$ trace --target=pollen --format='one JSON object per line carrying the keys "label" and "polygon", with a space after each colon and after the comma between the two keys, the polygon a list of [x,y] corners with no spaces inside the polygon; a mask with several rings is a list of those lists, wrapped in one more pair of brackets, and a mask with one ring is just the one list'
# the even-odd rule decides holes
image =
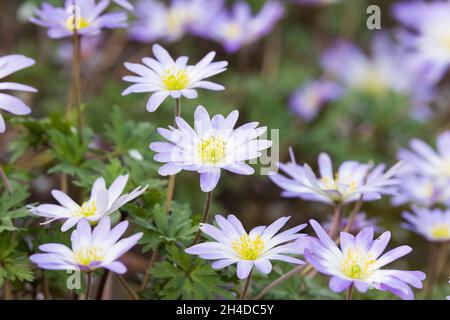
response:
{"label": "pollen", "polygon": [[233,241],[232,246],[233,250],[238,254],[241,259],[246,260],[256,260],[261,254],[264,248],[264,240],[263,242],[258,234],[254,239],[251,239],[249,235],[246,234],[241,236],[238,240]]}
{"label": "pollen", "polygon": [[344,254],[344,258],[341,263],[341,267],[345,274],[351,278],[356,279],[363,280],[370,276],[374,272],[373,265],[375,261],[370,254],[359,248],[349,248]]}
{"label": "pollen", "polygon": [[102,261],[104,257],[104,251],[103,249],[98,247],[92,246],[93,247],[88,247],[82,248],[74,252],[74,257],[77,264],[85,266],[89,266],[92,262],[98,261]]}
{"label": "pollen", "polygon": [[220,137],[212,136],[207,139],[203,139],[198,145],[198,152],[203,163],[215,164],[223,160],[225,156],[226,142]]}
{"label": "pollen", "polygon": [[162,77],[162,81],[168,91],[169,90],[173,91],[176,90],[182,90],[187,88],[190,82],[187,72],[183,69],[169,69],[167,70],[166,70]]}
{"label": "pollen", "polygon": [[78,213],[79,216],[84,217],[88,217],[92,216],[96,213],[96,209],[97,210],[95,201],[90,201],[88,202],[84,202],[81,207]]}
{"label": "pollen", "polygon": [[432,228],[431,233],[432,237],[437,240],[442,240],[449,239],[450,237],[450,226],[446,225],[437,225]]}
{"label": "pollen", "polygon": [[76,17],[73,15],[67,19],[66,22],[66,28],[70,30],[71,31],[80,30],[86,28],[90,26],[90,23],[82,17]]}

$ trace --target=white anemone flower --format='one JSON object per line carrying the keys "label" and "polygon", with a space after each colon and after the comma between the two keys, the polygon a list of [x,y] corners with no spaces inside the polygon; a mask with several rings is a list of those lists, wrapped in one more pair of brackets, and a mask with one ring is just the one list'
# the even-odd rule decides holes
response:
{"label": "white anemone flower", "polygon": [[148,186],[135,188],[131,193],[121,195],[128,181],[128,175],[119,176],[107,190],[104,178],[98,178],[94,183],[89,200],[85,202],[80,206],[66,194],[59,190],[52,190],[52,195],[61,205],[47,204],[42,204],[36,207],[31,207],[29,212],[50,219],[43,224],[51,223],[56,220],[66,220],[60,230],[64,232],[71,228],[81,220],[86,220],[94,224],[103,217],[111,214],[127,203],[133,200],[142,194]]}
{"label": "white anemone flower", "polygon": [[404,227],[425,237],[428,241],[437,242],[450,242],[450,210],[430,209],[427,208],[413,207],[413,213],[407,212],[403,212],[403,217],[407,222],[403,224]]}
{"label": "white anemone flower", "polygon": [[186,253],[199,256],[200,258],[210,260],[217,260],[212,263],[213,269],[221,269],[233,264],[237,263],[237,275],[239,279],[247,279],[254,265],[260,271],[265,274],[269,274],[272,269],[271,260],[277,260],[297,264],[302,264],[305,262],[286,254],[302,254],[305,248],[307,235],[298,232],[307,226],[303,224],[285,231],[278,234],[277,233],[287,222],[291,218],[283,217],[278,219],[268,227],[262,226],[252,229],[248,234],[239,220],[234,215],[230,215],[226,218],[216,214],[215,218],[219,228],[208,224],[202,224],[200,227],[201,231],[216,241],[198,244],[186,249]]}
{"label": "white anemone flower", "polygon": [[177,99],[183,96],[189,99],[196,99],[198,95],[196,88],[200,88],[217,91],[225,89],[222,85],[209,81],[203,80],[225,71],[228,64],[226,61],[212,62],[215,56],[215,52],[210,52],[200,61],[194,65],[188,65],[188,57],[182,56],[174,60],[164,48],[157,44],[153,45],[153,52],[157,60],[148,57],[142,58],[143,64],[125,62],[125,67],[129,70],[137,74],[137,76],[125,76],[122,80],[135,83],[122,92],[122,95],[127,95],[131,93],[136,93],[151,92],[152,94],[147,103],[147,111],[154,112],[168,96]]}
{"label": "white anemone flower", "polygon": [[168,129],[158,128],[158,133],[170,142],[155,142],[150,145],[150,149],[157,153],[154,157],[155,161],[166,163],[158,169],[159,174],[163,176],[176,174],[182,170],[195,171],[200,174],[201,191],[206,192],[212,191],[218,183],[221,173],[221,168],[237,174],[250,175],[254,173],[254,169],[244,162],[261,156],[261,151],[267,149],[272,145],[272,141],[257,138],[266,132],[266,127],[258,127],[258,122],[251,122],[234,129],[239,114],[237,110],[230,113],[226,118],[220,114],[210,117],[206,109],[202,106],[198,106],[194,113],[195,123],[194,129],[184,120],[180,117],[176,117],[177,128],[172,127]]}
{"label": "white anemone flower", "polygon": [[380,199],[382,194],[394,195],[396,193],[399,180],[395,177],[399,170],[402,164],[398,163],[384,173],[385,164],[381,164],[372,169],[370,165],[366,164],[362,164],[356,161],[346,161],[342,163],[336,173],[333,172],[333,166],[330,157],[325,153],[320,154],[318,160],[320,175],[318,179],[313,171],[307,164],[301,165],[297,164],[291,150],[291,162],[286,164],[279,163],[279,168],[286,173],[287,177],[279,173],[271,175],[270,179],[285,191],[281,194],[286,197],[296,197],[311,201],[316,201],[330,204],[341,203],[345,204],[357,201],[362,197],[362,201],[371,201]]}
{"label": "white anemone flower", "polygon": [[46,253],[39,253],[30,256],[30,260],[43,269],[54,270],[78,270],[86,272],[90,272],[96,269],[105,268],[115,273],[122,274],[126,272],[126,266],[118,260],[122,255],[133,247],[142,236],[143,232],[137,233],[127,238],[119,240],[128,228],[128,221],[119,222],[111,231],[111,222],[109,217],[103,217],[96,228],[92,231],[90,225],[87,220],[81,220],[78,224],[76,230],[71,233],[71,248],[59,243],[50,243],[41,245],[39,249]]}

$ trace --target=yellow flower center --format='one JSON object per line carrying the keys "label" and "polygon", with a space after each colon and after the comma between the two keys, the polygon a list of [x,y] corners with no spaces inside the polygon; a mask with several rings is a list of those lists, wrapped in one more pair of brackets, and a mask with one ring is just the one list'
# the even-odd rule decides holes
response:
{"label": "yellow flower center", "polygon": [[233,39],[235,39],[241,36],[242,32],[242,28],[236,23],[231,23],[227,25],[226,25],[224,30],[224,34],[226,38]]}
{"label": "yellow flower center", "polygon": [[162,81],[164,84],[167,90],[171,90],[172,91],[177,90],[181,90],[186,89],[190,82],[187,72],[183,69],[170,69],[166,70],[162,77]]}
{"label": "yellow flower center", "polygon": [[82,17],[76,17],[73,15],[67,19],[66,22],[66,28],[73,32],[73,31],[78,30],[80,30],[86,28],[90,26],[90,22],[89,22]]}
{"label": "yellow flower center", "polygon": [[238,240],[233,241],[232,246],[233,250],[238,254],[241,259],[246,260],[256,260],[261,254],[264,248],[264,243],[258,234],[254,239],[251,239],[249,235],[246,234],[241,236]]}
{"label": "yellow flower center", "polygon": [[74,256],[76,263],[80,265],[87,266],[91,263],[95,261],[102,261],[104,257],[104,250],[101,248],[93,246],[94,247],[88,247],[77,250],[79,251],[74,252]]}
{"label": "yellow flower center", "polygon": [[450,237],[450,226],[443,224],[442,225],[438,225],[433,227],[431,231],[431,234],[434,239],[441,240],[449,239]]}
{"label": "yellow flower center", "polygon": [[384,92],[386,89],[386,80],[380,72],[376,66],[374,66],[369,68],[363,78],[360,84],[360,89],[369,93],[376,94]]}
{"label": "yellow flower center", "polygon": [[78,213],[79,216],[84,217],[88,217],[92,216],[96,213],[96,209],[97,210],[95,201],[92,201],[88,202],[84,202],[81,207]]}
{"label": "yellow flower center", "polygon": [[323,177],[320,179],[325,190],[335,190],[339,191],[339,184],[346,185],[348,186],[347,192],[352,192],[356,190],[357,188],[357,183],[349,178],[345,179],[341,179],[341,181],[339,181],[339,175],[340,174],[336,173],[334,179],[330,179],[329,177]]}
{"label": "yellow flower center", "polygon": [[226,142],[220,137],[212,136],[207,139],[201,141],[198,146],[198,151],[200,155],[202,163],[206,163],[215,164],[221,161],[225,156]]}
{"label": "yellow flower center", "polygon": [[366,252],[359,248],[349,248],[344,254],[344,258],[340,265],[342,269],[346,275],[353,279],[357,279],[361,280],[365,279],[370,276],[373,272],[373,264],[377,261],[372,258],[371,254]]}

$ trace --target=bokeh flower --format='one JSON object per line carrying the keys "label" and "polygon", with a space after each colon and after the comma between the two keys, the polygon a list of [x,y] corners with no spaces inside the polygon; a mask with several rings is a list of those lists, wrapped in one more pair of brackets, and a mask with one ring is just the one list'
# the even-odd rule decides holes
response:
{"label": "bokeh flower", "polygon": [[297,264],[303,264],[303,261],[287,254],[303,254],[305,240],[307,236],[298,232],[304,228],[307,224],[303,224],[285,231],[278,234],[277,233],[288,221],[290,217],[284,217],[280,218],[267,227],[263,226],[257,227],[247,233],[239,220],[233,215],[229,215],[226,219],[219,215],[215,216],[218,227],[208,224],[202,224],[200,227],[201,231],[215,240],[195,245],[185,250],[187,254],[198,255],[201,259],[211,260],[215,260],[212,264],[213,269],[221,269],[233,264],[237,264],[237,275],[239,279],[246,279],[254,266],[264,274],[269,274],[272,269],[271,260],[277,260]]}
{"label": "bokeh flower", "polygon": [[170,142],[154,142],[150,144],[150,149],[157,153],[154,157],[156,161],[166,163],[157,171],[162,176],[173,175],[182,170],[195,171],[200,174],[200,183],[202,192],[210,192],[217,186],[222,169],[239,174],[250,175],[254,173],[254,169],[248,165],[245,161],[258,158],[263,150],[268,149],[273,143],[269,140],[257,138],[266,132],[266,127],[259,127],[257,122],[248,123],[234,129],[239,114],[237,110],[230,113],[226,118],[220,114],[210,117],[206,109],[202,106],[198,106],[194,113],[195,124],[193,128],[184,120],[180,117],[175,118],[178,128],[170,127],[168,129],[158,128],[158,133]]}
{"label": "bokeh flower", "polygon": [[340,233],[340,247],[337,246],[316,220],[309,220],[318,238],[309,238],[308,245],[304,252],[306,258],[316,270],[331,277],[329,284],[331,290],[335,292],[341,292],[353,285],[358,291],[363,293],[372,288],[384,291],[389,291],[403,299],[413,299],[414,295],[410,286],[417,288],[422,288],[422,282],[426,277],[424,273],[419,271],[410,271],[381,268],[411,252],[411,246],[401,246],[382,254],[389,242],[391,235],[389,231],[384,232],[380,237],[374,240],[374,230],[368,226],[355,236],[344,232]]}
{"label": "bokeh flower", "polygon": [[436,140],[436,152],[433,148],[423,141],[419,139],[412,139],[409,143],[411,150],[401,149],[398,154],[398,158],[403,161],[405,165],[403,171],[404,174],[418,174],[424,176],[432,177],[436,179],[450,179],[450,131],[446,131],[440,134],[439,134]]}
{"label": "bokeh flower", "polygon": [[78,270],[86,272],[90,272],[100,268],[105,268],[115,273],[122,274],[126,272],[126,266],[118,260],[122,255],[133,247],[143,235],[142,231],[126,238],[119,240],[128,228],[128,221],[119,222],[111,231],[111,222],[109,217],[103,217],[93,231],[87,220],[81,220],[71,235],[71,248],[59,243],[50,243],[41,245],[39,249],[45,253],[32,254],[29,259],[41,269],[56,270]]}
{"label": "bokeh flower", "polygon": [[407,222],[403,224],[404,227],[425,237],[428,241],[437,242],[443,242],[450,241],[450,210],[432,209],[427,208],[413,207],[413,213],[407,212],[403,212],[403,217]]}
{"label": "bokeh flower", "polygon": [[291,162],[284,164],[279,162],[278,166],[287,176],[277,173],[273,173],[269,176],[272,181],[285,191],[281,192],[284,197],[297,197],[305,200],[322,202],[330,204],[341,203],[345,204],[357,201],[362,197],[362,201],[371,201],[380,199],[382,195],[392,195],[396,193],[396,186],[399,181],[395,176],[398,172],[400,168],[400,162],[385,172],[384,171],[385,166],[381,164],[372,169],[369,165],[360,163],[355,161],[346,161],[341,164],[336,174],[334,174],[331,159],[326,153],[320,153],[318,160],[320,175],[319,179],[307,164],[301,165],[297,164],[291,152]]}
{"label": "bokeh flower", "polygon": [[134,7],[133,6],[129,1],[125,0],[113,0],[113,2],[114,2],[120,6],[128,10],[133,10]]}
{"label": "bokeh flower", "polygon": [[328,81],[321,80],[317,81],[309,82],[294,92],[291,97],[289,102],[290,108],[304,120],[308,122],[314,119],[326,104],[339,98],[342,94],[342,89],[335,83]]}
{"label": "bokeh flower", "polygon": [[270,32],[274,26],[284,15],[284,9],[283,5],[276,1],[267,1],[256,16],[252,14],[252,10],[249,4],[243,1],[240,1],[235,3],[230,11],[223,10],[216,18],[209,31],[209,37],[223,45],[226,51],[232,53],[237,51],[243,47],[252,44]]}
{"label": "bokeh flower", "polygon": [[175,61],[166,50],[156,43],[153,47],[153,52],[157,60],[147,57],[142,59],[144,65],[140,64],[126,62],[125,67],[129,70],[137,74],[137,76],[125,76],[122,80],[135,83],[122,92],[122,96],[132,93],[152,92],[152,94],[147,103],[147,111],[154,112],[168,96],[176,99],[183,96],[189,99],[193,99],[197,97],[197,88],[201,88],[211,90],[224,90],[223,86],[205,79],[225,71],[228,64],[226,61],[212,62],[215,56],[215,52],[210,52],[200,61],[195,65],[188,65],[188,57],[184,56],[177,58]]}
{"label": "bokeh flower", "polygon": [[445,67],[444,72],[450,63],[450,1],[433,1],[429,2],[423,1],[404,1],[393,5],[392,12],[394,17],[408,29],[400,31],[399,36],[405,46],[416,50],[426,58]]}
{"label": "bokeh flower", "polygon": [[[6,56],[0,57],[0,79],[2,79],[17,71],[27,68],[35,64],[33,59],[20,55],[8,55]],[[0,109],[16,115],[25,115],[31,113],[31,109],[21,100],[11,95],[3,93],[0,93]],[[11,82],[0,82],[0,90],[8,90],[30,92],[38,92],[35,88],[22,84]],[[4,132],[6,128],[5,121],[0,113],[0,133]]]}
{"label": "bokeh flower", "polygon": [[97,222],[103,217],[111,214],[118,210],[122,206],[138,197],[145,191],[147,187],[138,187],[128,194],[122,194],[128,181],[128,175],[124,175],[117,178],[107,190],[104,178],[99,178],[94,182],[89,200],[85,202],[80,206],[67,195],[63,192],[59,190],[52,190],[53,197],[57,200],[60,205],[48,204],[42,204],[36,207],[31,207],[29,211],[33,214],[44,217],[49,219],[45,224],[58,220],[66,220],[60,229],[64,232],[71,228],[81,220],[86,220],[93,224]]}
{"label": "bokeh flower", "polygon": [[173,42],[178,40],[184,36],[187,32],[198,35],[203,35],[208,32],[210,25],[213,20],[223,7],[223,0],[217,0],[213,1],[207,0],[172,0],[169,6],[159,1],[151,0],[139,0],[136,4],[135,14],[137,19],[132,24],[129,31],[130,35],[130,39],[141,42],[148,43],[161,39],[167,42]]}
{"label": "bokeh flower", "polygon": [[110,4],[110,0],[101,0],[97,2],[94,0],[66,0],[64,8],[60,7],[56,7],[49,3],[44,2],[40,9],[36,9],[35,16],[29,20],[33,23],[48,28],[47,34],[50,38],[57,39],[73,36],[75,31],[81,36],[92,36],[99,35],[102,29],[108,29],[123,28],[127,27],[127,14],[121,11],[109,13],[104,13]]}

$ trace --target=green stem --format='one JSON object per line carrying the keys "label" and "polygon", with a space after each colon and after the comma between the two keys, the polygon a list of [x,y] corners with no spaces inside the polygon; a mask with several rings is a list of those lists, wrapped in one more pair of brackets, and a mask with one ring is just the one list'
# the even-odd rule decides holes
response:
{"label": "green stem", "polygon": [[[201,222],[199,223],[201,224],[205,223],[208,219],[210,209],[212,201],[212,191],[211,191],[207,193],[206,198],[205,204],[204,211]],[[197,232],[197,233],[192,244],[192,246],[198,243],[199,240],[201,236],[201,231],[200,228]]]}
{"label": "green stem", "polygon": [[135,292],[129,285],[123,277],[122,275],[117,274],[117,276],[119,280],[124,287],[132,298],[134,300],[139,300],[139,297]]}

